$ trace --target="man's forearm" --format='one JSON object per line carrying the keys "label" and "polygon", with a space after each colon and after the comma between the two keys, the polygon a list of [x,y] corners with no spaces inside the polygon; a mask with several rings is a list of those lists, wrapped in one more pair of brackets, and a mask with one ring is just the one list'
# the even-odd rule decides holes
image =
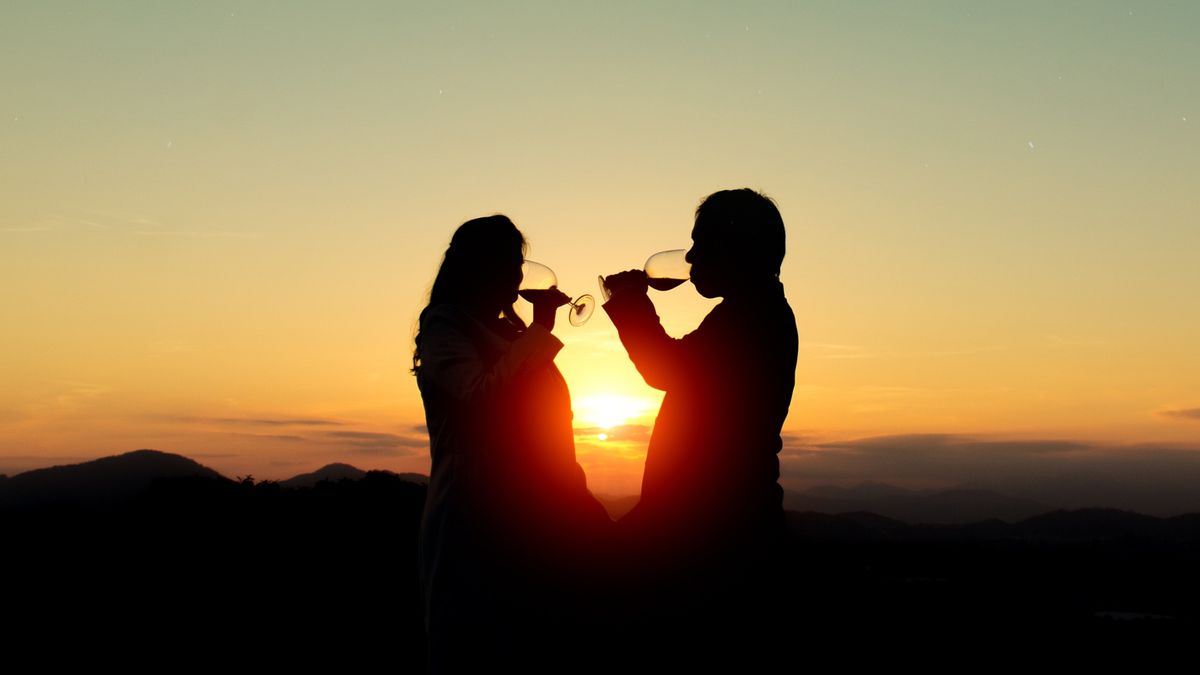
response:
{"label": "man's forearm", "polygon": [[669,387],[679,366],[679,340],[670,337],[663,328],[651,300],[644,294],[616,295],[602,306],[618,330],[618,334],[632,361],[649,386],[664,390]]}

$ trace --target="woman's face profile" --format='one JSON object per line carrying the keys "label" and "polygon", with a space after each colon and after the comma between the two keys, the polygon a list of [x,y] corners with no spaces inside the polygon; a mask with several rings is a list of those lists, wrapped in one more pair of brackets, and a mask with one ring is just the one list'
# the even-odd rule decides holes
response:
{"label": "woman's face profile", "polygon": [[[493,276],[488,283],[489,288],[483,290],[490,297],[494,298],[497,312],[511,306],[518,298],[518,290],[523,279],[522,268],[524,257],[519,249],[505,253],[495,252],[503,258],[497,262]],[[485,280],[481,275],[480,281]]]}
{"label": "woman's face profile", "polygon": [[517,292],[523,280],[522,266],[524,262],[524,256],[518,249],[510,258],[508,266],[508,279],[506,288],[509,290],[508,296],[511,298],[507,304],[510,305],[517,300]]}
{"label": "woman's face profile", "polygon": [[518,300],[518,291],[522,281],[522,266],[524,262],[524,240],[520,233],[508,222],[498,226],[510,228],[510,232],[499,231],[486,222],[484,227],[470,228],[475,222],[470,220],[464,227],[469,228],[465,231],[460,228],[454,238],[456,287],[459,301],[471,305],[475,311],[487,316],[496,316],[512,306]]}

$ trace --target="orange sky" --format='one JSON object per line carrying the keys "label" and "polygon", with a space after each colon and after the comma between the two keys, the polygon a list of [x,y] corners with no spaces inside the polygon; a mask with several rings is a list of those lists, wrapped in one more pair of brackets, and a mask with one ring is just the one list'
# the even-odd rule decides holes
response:
{"label": "orange sky", "polygon": [[[713,190],[750,185],[777,199],[788,227],[789,249],[781,276],[798,319],[801,343],[794,404],[785,428],[792,449],[872,436],[922,433],[1196,447],[1200,438],[1200,315],[1191,310],[1200,280],[1197,202],[1200,44],[1190,35],[1200,11],[1190,5],[1131,9],[1099,1],[1075,7],[954,3],[901,6],[562,7],[558,4],[362,9],[296,2],[283,7],[236,3],[147,11],[139,4],[25,5],[0,11],[0,282],[4,288],[0,353],[0,474],[148,447],[185,454],[230,475],[282,478],[334,461],[406,471],[427,470],[419,396],[408,370],[413,323],[451,231],[467,218],[498,212],[512,216],[569,293],[596,293],[595,275],[639,266],[651,252],[687,246],[692,210]],[[640,382],[602,311],[586,327],[555,329],[567,344],[558,361],[578,402],[579,453],[594,490],[633,493],[658,395]],[[670,332],[693,328],[711,305],[686,287],[654,296]],[[600,441],[595,417],[616,402],[628,407],[626,425]]]}

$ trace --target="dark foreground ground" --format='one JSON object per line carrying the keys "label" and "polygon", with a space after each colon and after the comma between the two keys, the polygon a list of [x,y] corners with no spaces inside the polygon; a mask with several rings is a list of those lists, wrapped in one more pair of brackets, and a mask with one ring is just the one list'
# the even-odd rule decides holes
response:
{"label": "dark foreground ground", "polygon": [[[194,479],[161,480],[135,499],[116,502],[61,503],[0,511],[2,533],[3,653],[34,653],[43,669],[69,662],[161,671],[200,662],[231,670],[289,670],[327,664],[342,672],[422,672],[425,668],[421,607],[416,577],[416,540],[425,487],[390,474],[371,472],[364,479],[290,490],[275,484]],[[775,624],[784,627],[780,651],[802,663],[922,660],[965,651],[980,662],[1049,649],[1065,657],[1083,652],[1102,660],[1108,652],[1184,647],[1200,634],[1200,517],[1157,519],[1113,511],[1056,512],[1013,525],[995,521],[960,527],[915,527],[869,514],[790,513],[794,535],[787,563],[791,582],[779,589]]]}

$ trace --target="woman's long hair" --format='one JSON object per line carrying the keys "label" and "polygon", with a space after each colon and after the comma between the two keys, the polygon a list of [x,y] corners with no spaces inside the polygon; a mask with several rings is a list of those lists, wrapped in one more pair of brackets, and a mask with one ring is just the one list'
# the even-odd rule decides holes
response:
{"label": "woman's long hair", "polygon": [[[498,214],[467,221],[458,228],[452,237],[432,286],[428,303],[419,316],[419,325],[430,307],[444,303],[469,306],[479,304],[487,295],[507,292],[513,283],[512,270],[519,267],[527,248],[526,239],[508,217]],[[511,329],[515,332],[523,330],[527,326],[509,303],[501,311],[498,318],[502,327]],[[421,363],[421,333],[418,325],[413,356],[413,374],[419,374]]]}

